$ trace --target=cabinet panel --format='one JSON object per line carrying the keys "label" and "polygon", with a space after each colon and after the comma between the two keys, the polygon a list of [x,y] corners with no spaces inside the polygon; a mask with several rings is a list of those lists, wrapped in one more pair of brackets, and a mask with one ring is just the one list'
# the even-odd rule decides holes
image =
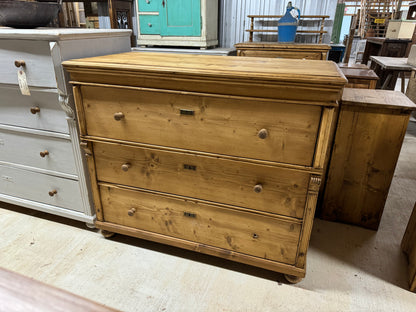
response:
{"label": "cabinet panel", "polygon": [[200,203],[187,200],[102,185],[100,189],[105,217],[105,221],[188,240],[251,255],[265,259],[283,262],[289,264],[294,264],[297,252],[297,243],[299,239],[301,224],[287,220]]}
{"label": "cabinet panel", "polygon": [[307,191],[310,175],[306,172],[277,167],[267,166],[189,154],[125,146],[117,144],[94,143],[94,155],[98,180],[108,182],[134,186],[142,188],[208,200],[299,218],[303,217]]}
{"label": "cabinet panel", "polygon": [[161,36],[201,36],[201,9],[200,0],[164,0],[160,13],[161,27]]}
{"label": "cabinet panel", "polygon": [[159,11],[160,3],[161,5],[162,0],[138,0],[138,8],[139,12],[155,12]]}
{"label": "cabinet panel", "polygon": [[160,24],[160,20],[159,16],[149,15],[141,15],[140,18],[140,32],[143,34],[160,34],[160,28],[161,30]]}

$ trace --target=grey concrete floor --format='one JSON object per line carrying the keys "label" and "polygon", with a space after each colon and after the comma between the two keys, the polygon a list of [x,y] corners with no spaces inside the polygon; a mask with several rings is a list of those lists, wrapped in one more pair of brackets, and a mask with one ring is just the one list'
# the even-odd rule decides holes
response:
{"label": "grey concrete floor", "polygon": [[409,126],[387,201],[380,228],[376,232],[348,225],[315,220],[310,244],[306,278],[296,285],[285,284],[280,274],[172,247],[118,235],[111,239],[104,239],[97,230],[89,229],[82,223],[6,204],[0,202],[0,266],[123,311],[407,311],[416,311],[416,294],[407,291],[407,261],[400,249],[400,242],[416,198],[416,121],[412,120]]}

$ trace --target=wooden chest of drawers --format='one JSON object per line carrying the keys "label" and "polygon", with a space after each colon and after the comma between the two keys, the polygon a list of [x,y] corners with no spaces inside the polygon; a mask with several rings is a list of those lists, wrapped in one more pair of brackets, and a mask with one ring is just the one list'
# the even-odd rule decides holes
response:
{"label": "wooden chest of drawers", "polygon": [[238,56],[259,57],[282,58],[297,59],[320,60],[327,60],[328,51],[332,48],[329,45],[325,44],[290,43],[266,42],[244,42],[235,44]]}
{"label": "wooden chest of drawers", "polygon": [[[17,29],[1,28],[0,33],[0,200],[18,205],[83,221],[92,224],[95,216],[90,198],[86,176],[86,166],[80,150],[77,126],[75,119],[72,91],[60,62],[75,57],[82,57],[129,51],[129,31],[121,30],[93,30],[71,29]],[[27,86],[30,94],[24,96],[19,88],[19,83]],[[18,80],[18,72],[24,72],[26,79]]]}
{"label": "wooden chest of drawers", "polygon": [[107,231],[121,233],[214,255],[299,277],[304,277],[306,256],[319,186],[334,123],[335,110],[346,80],[332,62],[150,53],[127,53],[116,55],[68,61],[63,66],[70,72],[73,83],[82,142],[86,151],[97,213],[97,227]]}

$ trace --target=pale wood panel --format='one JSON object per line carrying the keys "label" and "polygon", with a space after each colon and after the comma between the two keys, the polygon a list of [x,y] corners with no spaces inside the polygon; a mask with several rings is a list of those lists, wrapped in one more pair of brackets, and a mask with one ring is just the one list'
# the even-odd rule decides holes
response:
{"label": "pale wood panel", "polygon": [[[105,137],[203,151],[295,164],[310,166],[312,163],[322,107],[307,105],[291,105],[262,101],[239,100],[163,93],[100,87],[81,86],[88,135]],[[268,132],[267,138],[259,139],[258,132],[265,128]],[[125,117],[119,121],[115,120],[113,115],[121,111]],[[193,111],[194,115],[181,115],[180,109]]]}
{"label": "pale wood panel", "polygon": [[[61,178],[45,174],[37,173],[31,171],[0,165],[0,188],[3,194],[37,202],[81,212],[84,212],[79,185],[78,181],[69,179]],[[58,192],[53,196],[49,196],[49,192],[55,190]]]}
{"label": "pale wood panel", "polygon": [[347,105],[367,107],[383,109],[395,109],[412,110],[416,110],[416,104],[412,102],[409,98],[402,93],[398,91],[374,90],[369,91],[360,89],[351,89],[349,88],[344,90],[342,97],[342,105],[345,106]]}
{"label": "pale wood panel", "polygon": [[[323,219],[336,220],[359,225],[377,230],[382,213],[409,119],[409,113],[399,114],[400,110],[393,113],[391,111],[377,108],[356,107],[347,105],[341,109],[326,185],[322,211]],[[368,92],[378,90],[364,90]]]}
{"label": "pale wood panel", "polygon": [[[0,86],[0,100],[1,106],[0,123],[10,125],[15,125],[23,127],[67,133],[69,132],[65,113],[58,104],[58,94],[56,90],[31,89],[31,96],[23,96],[17,86]],[[40,112],[32,115],[31,108],[39,106]]]}
{"label": "pale wood panel", "polygon": [[[239,211],[187,200],[131,190],[105,185],[100,186],[105,221],[156,233],[184,239],[266,259],[292,264],[296,261],[297,246],[301,225],[297,223],[247,212]],[[127,215],[133,208],[135,211],[132,216]]]}
{"label": "pale wood panel", "polygon": [[323,62],[294,60],[267,59],[261,58],[244,58],[229,56],[225,58],[220,56],[181,54],[139,53],[132,52],[74,60],[64,62],[64,66],[68,68],[82,66],[87,68],[120,69],[135,71],[142,69],[155,71],[159,72],[163,71],[171,74],[178,72],[193,73],[209,75],[235,77],[266,77],[271,79],[295,81],[293,80],[316,82],[318,76],[321,83],[327,82],[332,85],[336,84],[343,85],[346,81],[339,72],[335,63],[327,61]]}
{"label": "pale wood panel", "polygon": [[[14,130],[0,129],[0,161],[23,165],[52,171],[58,175],[62,173],[77,175],[77,171],[71,141],[68,139],[62,139],[48,136],[49,132],[43,132],[43,135],[19,132],[20,129],[16,127]],[[42,158],[40,153],[45,151],[49,152]]]}
{"label": "pale wood panel", "polygon": [[[181,153],[163,151],[155,149],[129,147],[120,144],[94,143],[94,155],[98,180],[107,182],[116,183],[181,195],[250,208],[299,218],[303,218],[310,173],[269,166],[264,166],[248,163]],[[260,193],[254,192],[254,186],[261,184],[262,188]],[[129,164],[128,171],[123,171],[121,166]]]}

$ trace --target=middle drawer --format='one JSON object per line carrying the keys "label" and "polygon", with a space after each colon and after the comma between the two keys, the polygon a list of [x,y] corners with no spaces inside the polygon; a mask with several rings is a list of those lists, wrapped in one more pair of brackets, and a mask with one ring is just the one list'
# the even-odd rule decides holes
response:
{"label": "middle drawer", "polygon": [[302,171],[272,166],[268,166],[219,158],[154,149],[128,146],[109,143],[97,143],[93,145],[97,177],[101,181],[137,187],[233,205],[299,218],[303,218],[309,180],[309,173]]}

